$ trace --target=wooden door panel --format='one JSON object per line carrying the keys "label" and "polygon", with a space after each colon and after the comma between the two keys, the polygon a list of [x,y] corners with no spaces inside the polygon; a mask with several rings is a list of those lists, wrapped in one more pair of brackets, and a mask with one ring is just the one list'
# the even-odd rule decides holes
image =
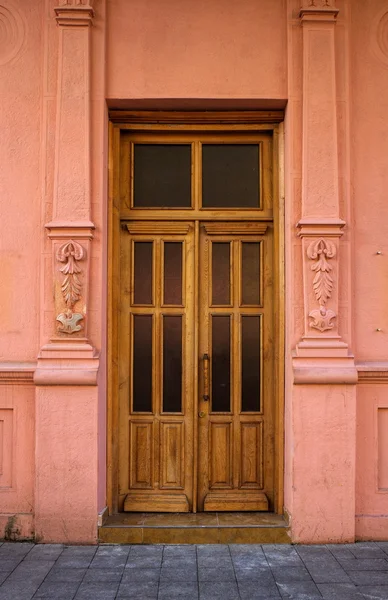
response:
{"label": "wooden door panel", "polygon": [[194,415],[193,345],[194,317],[194,254],[193,250],[194,228],[191,223],[145,223],[132,222],[122,231],[120,333],[120,497],[125,511],[189,511],[193,501],[193,472],[192,468]]}
{"label": "wooden door panel", "polygon": [[163,489],[184,489],[185,474],[184,471],[184,422],[160,422],[160,437],[161,441],[160,448],[160,487]]}
{"label": "wooden door panel", "polygon": [[233,485],[233,471],[232,448],[232,422],[226,422],[222,423],[212,421],[209,425],[209,436],[210,458],[209,471],[210,475],[209,480],[209,489],[216,489],[223,488],[226,489],[232,489]]}
{"label": "wooden door panel", "polygon": [[[268,510],[268,498],[273,498],[273,429],[272,270],[271,225],[248,223],[219,223],[205,223],[201,228],[199,252],[195,250],[194,226],[189,223],[131,223],[123,233],[121,329],[120,342],[122,360],[120,364],[121,451],[120,490],[124,511],[190,511],[193,506],[193,494],[198,493],[198,510]],[[199,360],[199,401],[197,410],[194,395],[194,358],[197,325],[200,356],[209,355],[205,383],[203,359]],[[199,457],[198,488],[194,489],[195,475],[193,468],[195,419],[198,413]],[[199,290],[195,290],[194,256],[198,256]],[[194,323],[194,313],[199,315],[198,324]],[[139,276],[142,284],[136,287]]]}
{"label": "wooden door panel", "polygon": [[241,480],[240,485],[241,489],[258,489],[263,487],[263,468],[262,457],[263,453],[262,444],[262,422],[242,422],[240,425],[240,434],[241,446],[239,458],[240,458],[240,466]]}
{"label": "wooden door panel", "polygon": [[[218,222],[202,224],[200,238],[200,261],[202,276],[200,283],[200,356],[208,355],[209,394],[201,394],[199,400],[200,417],[199,424],[199,508],[203,510],[269,510],[268,498],[273,497],[273,383],[272,379],[273,363],[272,334],[273,330],[272,297],[272,224]],[[200,390],[204,388],[205,378],[202,367],[200,373]]]}
{"label": "wooden door panel", "polygon": [[153,445],[153,431],[154,425],[153,421],[136,421],[130,423],[130,463],[129,484],[131,488],[146,489],[153,489],[154,458]]}

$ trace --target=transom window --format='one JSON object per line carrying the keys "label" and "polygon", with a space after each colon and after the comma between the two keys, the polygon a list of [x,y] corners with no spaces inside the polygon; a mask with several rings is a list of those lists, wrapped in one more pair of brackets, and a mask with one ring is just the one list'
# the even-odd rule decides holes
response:
{"label": "transom window", "polygon": [[129,209],[174,209],[207,211],[212,210],[263,210],[263,155],[266,151],[267,140],[264,135],[238,136],[238,142],[233,140],[233,136],[216,136],[192,135],[188,139],[183,135],[177,136],[171,135],[167,143],[165,138],[154,134],[152,137],[138,134],[130,144],[128,158],[131,184],[129,191]]}

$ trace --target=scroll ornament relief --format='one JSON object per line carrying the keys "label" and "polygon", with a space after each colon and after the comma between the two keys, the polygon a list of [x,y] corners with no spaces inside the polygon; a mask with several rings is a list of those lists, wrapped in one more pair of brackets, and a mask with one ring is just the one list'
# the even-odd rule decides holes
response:
{"label": "scroll ornament relief", "polygon": [[80,244],[71,240],[60,246],[57,252],[56,257],[59,262],[64,264],[59,270],[64,276],[61,286],[62,295],[67,308],[64,312],[58,315],[56,320],[59,321],[58,332],[71,334],[81,330],[83,325],[78,323],[84,318],[81,313],[73,312],[75,304],[81,299],[82,286],[80,275],[82,271],[78,263],[85,258],[85,250]]}
{"label": "scroll ornament relief", "polygon": [[330,299],[333,287],[333,278],[331,274],[333,268],[328,259],[334,258],[336,254],[336,248],[333,242],[321,238],[312,242],[307,249],[307,255],[309,259],[315,261],[311,266],[311,269],[315,274],[313,281],[313,288],[316,300],[319,304],[319,309],[315,309],[309,312],[309,317],[311,318],[310,327],[317,329],[322,332],[332,329],[334,326],[333,319],[336,319],[336,314],[333,310],[326,308],[327,301]]}

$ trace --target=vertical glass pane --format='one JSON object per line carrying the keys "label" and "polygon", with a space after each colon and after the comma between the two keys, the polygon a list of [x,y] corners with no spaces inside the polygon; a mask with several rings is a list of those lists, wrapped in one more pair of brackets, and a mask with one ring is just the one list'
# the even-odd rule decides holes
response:
{"label": "vertical glass pane", "polygon": [[153,251],[153,242],[134,242],[134,304],[152,304],[152,273]]}
{"label": "vertical glass pane", "polygon": [[152,315],[134,315],[133,320],[134,331],[133,338],[133,412],[152,412]]}
{"label": "vertical glass pane", "polygon": [[226,243],[212,243],[212,305],[230,305],[230,243]]}
{"label": "vertical glass pane", "polygon": [[260,208],[259,166],[259,144],[203,144],[202,149],[202,206],[206,208]]}
{"label": "vertical glass pane", "polygon": [[168,207],[173,208],[184,207],[191,207],[191,144],[134,144],[134,207],[145,208],[161,208]]}
{"label": "vertical glass pane", "polygon": [[182,412],[182,315],[163,315],[163,412]]}
{"label": "vertical glass pane", "polygon": [[178,305],[182,305],[182,242],[164,242],[164,304]]}
{"label": "vertical glass pane", "polygon": [[261,342],[260,344],[260,316],[243,316],[242,319],[241,345],[242,349],[242,412],[249,411],[260,411],[260,381],[261,377],[260,368]]}
{"label": "vertical glass pane", "polygon": [[230,315],[212,315],[212,351],[211,356],[212,390],[211,399],[213,412],[230,412],[230,345]]}
{"label": "vertical glass pane", "polygon": [[260,242],[242,242],[242,305],[260,305]]}

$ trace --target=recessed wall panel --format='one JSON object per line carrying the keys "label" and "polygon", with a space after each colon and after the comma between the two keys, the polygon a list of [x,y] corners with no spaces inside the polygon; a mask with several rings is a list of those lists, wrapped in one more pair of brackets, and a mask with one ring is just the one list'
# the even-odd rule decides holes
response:
{"label": "recessed wall panel", "polygon": [[388,490],[388,408],[378,408],[377,416],[378,426],[378,488],[381,490]]}
{"label": "recessed wall panel", "polygon": [[10,488],[12,485],[12,458],[13,436],[13,409],[0,409],[0,488]]}

